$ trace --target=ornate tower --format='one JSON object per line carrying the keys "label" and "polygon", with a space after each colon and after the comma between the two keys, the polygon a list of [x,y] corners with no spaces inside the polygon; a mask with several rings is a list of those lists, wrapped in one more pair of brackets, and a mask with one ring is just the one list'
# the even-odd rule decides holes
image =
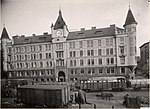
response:
{"label": "ornate tower", "polygon": [[128,47],[127,45],[128,51],[128,64],[130,68],[131,72],[136,65],[137,65],[136,58],[136,53],[137,55],[136,50],[136,29],[137,23],[134,17],[130,8],[130,6],[128,12],[125,23],[123,26],[128,33],[128,41],[127,39],[128,45],[127,43]]}
{"label": "ornate tower", "polygon": [[69,31],[68,32],[67,26],[64,20],[63,19],[61,10],[59,10],[59,15],[54,26],[53,23],[51,27],[52,38],[54,57],[54,63],[55,75],[56,81],[62,82],[67,81],[68,81],[67,65],[67,54],[66,50],[67,52],[66,47],[67,49],[66,39],[68,35]]}
{"label": "ornate tower", "polygon": [[6,72],[7,70],[7,50],[6,45],[10,43],[10,39],[6,29],[4,26],[1,37],[1,58],[2,56],[1,62],[2,66],[1,64],[2,68],[2,73]]}
{"label": "ornate tower", "polygon": [[52,42],[55,43],[62,42],[66,41],[66,38],[69,32],[68,31],[67,25],[66,24],[64,20],[63,19],[61,10],[59,10],[59,15],[54,26],[52,23],[51,27],[52,39],[53,37]]}

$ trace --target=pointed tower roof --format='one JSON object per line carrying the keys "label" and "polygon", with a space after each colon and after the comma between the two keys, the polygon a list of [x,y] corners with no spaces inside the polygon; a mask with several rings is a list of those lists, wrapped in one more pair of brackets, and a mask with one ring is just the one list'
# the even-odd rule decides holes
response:
{"label": "pointed tower roof", "polygon": [[1,37],[1,39],[7,38],[5,39],[10,39],[6,29],[4,26]]}
{"label": "pointed tower roof", "polygon": [[125,23],[123,26],[124,27],[131,24],[137,24],[137,22],[136,22],[131,10],[129,6],[129,8],[128,12]]}
{"label": "pointed tower roof", "polygon": [[59,8],[59,15],[56,22],[54,26],[54,29],[63,29],[63,28],[66,24],[64,20],[63,19],[61,10]]}

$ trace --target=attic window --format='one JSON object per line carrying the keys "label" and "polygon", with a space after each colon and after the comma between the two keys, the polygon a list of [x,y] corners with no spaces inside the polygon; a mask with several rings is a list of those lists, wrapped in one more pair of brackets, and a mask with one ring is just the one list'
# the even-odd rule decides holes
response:
{"label": "attic window", "polygon": [[77,34],[79,35],[77,36],[83,36],[85,34],[82,32]]}
{"label": "attic window", "polygon": [[25,40],[26,42],[29,41],[29,38],[26,38]]}
{"label": "attic window", "polygon": [[45,37],[39,37],[40,40],[45,40],[47,38]]}
{"label": "attic window", "polygon": [[100,31],[96,31],[95,34],[103,35],[103,33],[100,29]]}

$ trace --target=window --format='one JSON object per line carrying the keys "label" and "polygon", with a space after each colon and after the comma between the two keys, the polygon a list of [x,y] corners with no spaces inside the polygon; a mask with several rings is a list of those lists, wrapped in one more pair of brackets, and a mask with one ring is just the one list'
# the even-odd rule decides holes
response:
{"label": "window", "polygon": [[47,59],[51,58],[51,53],[46,53],[46,59]]}
{"label": "window", "polygon": [[28,68],[28,63],[25,63],[25,67]]}
{"label": "window", "polygon": [[77,52],[73,51],[73,57],[76,57],[76,53]]}
{"label": "window", "polygon": [[42,59],[42,54],[40,52],[39,57],[40,55],[40,59]]}
{"label": "window", "polygon": [[42,49],[42,45],[39,45],[39,51],[43,50]]}
{"label": "window", "polygon": [[40,67],[43,67],[43,62],[40,62]]}
{"label": "window", "polygon": [[113,48],[110,48],[110,55],[113,55]]}
{"label": "window", "polygon": [[73,42],[73,48],[75,48],[75,42]]}
{"label": "window", "polygon": [[107,62],[107,66],[109,63],[109,58],[107,58],[106,60]]}
{"label": "window", "polygon": [[99,38],[98,42],[98,46],[101,46],[101,40]]}
{"label": "window", "polygon": [[64,66],[64,60],[56,60],[56,66]]}
{"label": "window", "polygon": [[35,53],[33,57],[34,57],[35,60],[36,58],[36,54]]}
{"label": "window", "polygon": [[124,44],[124,37],[120,37],[120,44]]}
{"label": "window", "polygon": [[75,47],[75,42],[70,42],[69,44],[69,48],[72,49],[76,48]]}
{"label": "window", "polygon": [[35,51],[35,46],[33,44],[31,47],[31,51]]}
{"label": "window", "polygon": [[72,42],[69,43],[69,48],[72,49]]}
{"label": "window", "polygon": [[63,49],[63,43],[57,43],[56,46],[57,51],[58,50]]}
{"label": "window", "polygon": [[87,47],[90,47],[90,41],[87,41]]}
{"label": "window", "polygon": [[51,44],[45,44],[46,51],[47,50],[51,50]]}
{"label": "window", "polygon": [[125,71],[125,67],[121,67],[121,73],[123,73],[124,75]]}
{"label": "window", "polygon": [[110,68],[107,68],[107,73],[110,73]]}
{"label": "window", "polygon": [[95,69],[93,67],[92,69],[92,74],[96,73],[95,72]]}
{"label": "window", "polygon": [[88,74],[91,74],[91,69],[88,69]]}
{"label": "window", "polygon": [[46,65],[48,68],[49,66],[49,62],[47,60]]}
{"label": "window", "polygon": [[73,66],[73,62],[74,61],[70,60],[70,66]]}
{"label": "window", "polygon": [[72,68],[70,73],[71,73],[72,76],[74,73],[74,72]]}
{"label": "window", "polygon": [[102,54],[102,50],[100,49],[98,49],[98,55],[101,56]]}
{"label": "window", "polygon": [[106,39],[106,46],[109,46],[109,39]]}
{"label": "window", "polygon": [[125,57],[120,57],[120,62],[121,64],[125,64]]}
{"label": "window", "polygon": [[90,50],[87,50],[87,55],[90,56]]}
{"label": "window", "polygon": [[84,62],[82,58],[80,61],[80,66],[83,66],[84,64]]}
{"label": "window", "polygon": [[106,49],[106,55],[109,55],[109,49]]}
{"label": "window", "polygon": [[76,60],[74,60],[74,66],[76,66]]}
{"label": "window", "polygon": [[98,60],[99,65],[102,65],[102,59],[101,58],[99,59]]}
{"label": "window", "polygon": [[72,51],[70,51],[70,57],[72,57]]}
{"label": "window", "polygon": [[103,73],[103,69],[101,68],[99,68],[99,73]]}
{"label": "window", "polygon": [[110,46],[114,45],[113,44],[113,38],[111,38],[110,41]]}
{"label": "window", "polygon": [[111,73],[114,73],[114,68],[112,66],[111,71]]}
{"label": "window", "polygon": [[111,64],[114,64],[114,58],[111,58]]}
{"label": "window", "polygon": [[31,62],[31,66],[33,69],[33,62]]}
{"label": "window", "polygon": [[87,43],[87,47],[93,47],[93,40],[88,40]]}
{"label": "window", "polygon": [[93,47],[93,40],[91,40],[91,47]]}
{"label": "window", "polygon": [[92,65],[94,65],[94,59],[90,60],[92,61]]}
{"label": "window", "polygon": [[56,51],[57,58],[63,58],[63,51]]}
{"label": "window", "polygon": [[83,42],[81,40],[79,43],[79,47],[82,48],[83,48]]}
{"label": "window", "polygon": [[88,65],[90,65],[90,59],[88,59]]}
{"label": "window", "polygon": [[121,46],[120,49],[120,53],[123,54],[124,54],[124,46]]}
{"label": "window", "polygon": [[85,69],[81,68],[81,74],[84,74],[84,70]]}
{"label": "window", "polygon": [[94,56],[94,50],[91,50],[91,56]]}
{"label": "window", "polygon": [[83,57],[83,51],[81,49],[80,53],[80,57]]}

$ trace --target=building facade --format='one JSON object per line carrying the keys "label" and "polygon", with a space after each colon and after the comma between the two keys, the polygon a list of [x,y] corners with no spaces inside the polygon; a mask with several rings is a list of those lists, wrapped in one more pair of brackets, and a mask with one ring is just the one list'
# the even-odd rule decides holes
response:
{"label": "building facade", "polygon": [[149,60],[149,42],[146,42],[148,43],[144,43],[141,47],[140,45],[140,49],[141,63],[142,63]]}
{"label": "building facade", "polygon": [[[73,81],[71,82],[79,81],[83,79],[87,79],[91,77],[122,76],[131,75],[133,69],[136,65],[136,26],[137,24],[131,11],[129,8],[125,24],[122,26],[125,28],[120,28],[114,25],[110,25],[109,27],[101,28],[92,27],[92,28],[86,31],[84,27],[79,31],[75,31],[69,32],[66,24],[62,16],[61,10],[59,10],[59,15],[57,20],[54,25],[51,25],[51,34],[45,33],[42,35],[38,35],[32,34],[34,35],[26,37],[25,35],[19,36],[13,36],[12,42],[9,41],[9,44],[5,44],[9,38],[8,34],[5,28],[2,33],[3,48],[5,49],[4,56],[6,61],[4,66],[9,75],[9,78],[32,78],[34,82],[57,81]],[[3,36],[5,31],[6,31],[5,37]]]}
{"label": "building facade", "polygon": [[136,71],[137,69],[137,75],[141,76],[145,78],[145,77],[148,78],[149,78],[149,42],[145,43],[144,44],[140,46],[140,54],[141,58],[140,56],[140,61],[137,66]]}

